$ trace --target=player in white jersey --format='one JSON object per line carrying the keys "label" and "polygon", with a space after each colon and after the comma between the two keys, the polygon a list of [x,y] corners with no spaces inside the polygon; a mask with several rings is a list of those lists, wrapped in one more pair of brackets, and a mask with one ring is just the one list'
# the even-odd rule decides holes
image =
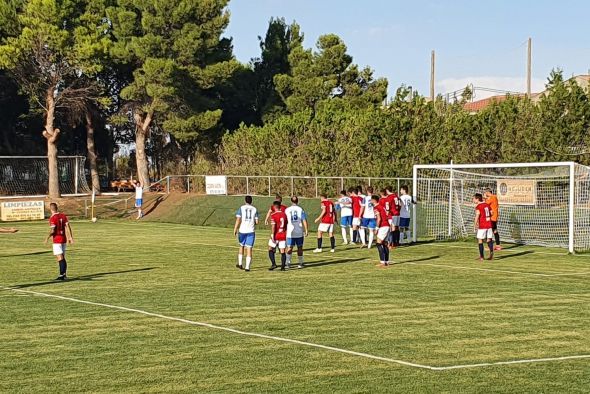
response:
{"label": "player in white jersey", "polygon": [[249,272],[252,258],[252,250],[255,240],[255,228],[258,223],[258,213],[257,208],[252,205],[253,200],[251,196],[245,196],[245,204],[238,209],[236,213],[236,219],[234,227],[234,236],[238,236],[239,245],[238,260],[237,268],[243,269],[242,263],[244,251],[246,255],[246,262],[245,271]]}
{"label": "player in white jersey", "polygon": [[286,209],[285,213],[287,216],[288,223],[287,228],[287,262],[286,269],[290,268],[292,258],[292,254],[294,246],[297,246],[298,263],[298,268],[304,268],[303,249],[304,237],[308,237],[308,224],[305,211],[298,205],[298,197],[294,195],[291,199],[292,205]]}
{"label": "player in white jersey", "polygon": [[408,186],[403,185],[400,189],[400,200],[401,204],[400,215],[400,245],[406,238],[406,243],[411,243],[411,234],[410,227],[411,213],[412,207],[415,202],[411,195],[408,194]]}
{"label": "player in white jersey", "polygon": [[350,241],[352,244],[353,238],[353,231],[352,224],[353,218],[352,199],[348,194],[346,190],[342,190],[340,197],[337,201],[337,205],[340,209],[341,222],[340,222],[343,240],[343,244],[348,245],[347,232],[348,227],[350,234]]}
{"label": "player in white jersey", "polygon": [[137,208],[138,212],[137,220],[141,219],[143,216],[142,206],[143,204],[143,185],[137,180],[133,182],[133,183],[135,190],[135,208]]}
{"label": "player in white jersey", "polygon": [[[377,230],[377,226],[373,203],[371,200],[373,192],[373,189],[370,185],[367,189],[367,196],[364,196],[362,200],[361,213],[361,231],[360,231],[362,246],[361,244],[361,248],[366,246],[370,249],[372,245],[374,239],[375,231]],[[366,232],[368,229],[368,243],[366,243]]]}

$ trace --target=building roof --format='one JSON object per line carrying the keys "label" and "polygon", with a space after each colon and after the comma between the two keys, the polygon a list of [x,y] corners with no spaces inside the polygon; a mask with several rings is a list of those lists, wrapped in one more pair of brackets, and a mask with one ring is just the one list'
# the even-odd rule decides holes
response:
{"label": "building roof", "polygon": [[498,95],[492,96],[487,98],[471,102],[464,103],[464,109],[470,112],[477,112],[485,108],[494,102],[500,102],[506,100],[508,96],[506,95]]}

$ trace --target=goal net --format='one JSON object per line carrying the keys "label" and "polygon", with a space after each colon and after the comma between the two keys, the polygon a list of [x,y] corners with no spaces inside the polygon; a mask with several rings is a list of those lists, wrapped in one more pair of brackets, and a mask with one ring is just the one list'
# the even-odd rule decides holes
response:
{"label": "goal net", "polygon": [[466,165],[414,165],[414,194],[417,200],[414,224],[414,238],[439,240],[468,238],[474,235],[475,205],[472,200],[475,193],[483,193],[488,187],[498,196],[499,208],[498,230],[503,241],[519,244],[567,248],[571,253],[590,250],[590,168],[571,162],[553,163],[476,164]]}
{"label": "goal net", "polygon": [[[39,156],[1,156],[0,161],[0,197],[21,196],[29,196],[46,195],[48,192],[48,161],[47,157]],[[85,175],[85,157],[79,156],[68,156],[66,157],[58,157],[58,172],[60,191],[63,195],[67,195],[86,194],[91,192]]]}

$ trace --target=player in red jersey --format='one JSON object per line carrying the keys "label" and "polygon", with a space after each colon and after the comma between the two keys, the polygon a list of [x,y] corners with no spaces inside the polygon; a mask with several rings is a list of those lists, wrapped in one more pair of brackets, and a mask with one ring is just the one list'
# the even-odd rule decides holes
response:
{"label": "player in red jersey", "polygon": [[390,230],[389,214],[386,209],[387,202],[385,198],[381,198],[376,195],[372,195],[371,200],[375,208],[374,209],[377,226],[377,248],[379,253],[380,261],[379,267],[387,267],[389,264],[389,250],[387,245],[387,241]]}
{"label": "player in red jersey", "polygon": [[390,250],[398,246],[399,246],[400,234],[399,224],[400,220],[400,212],[401,202],[397,193],[394,192],[392,186],[387,186],[385,190],[389,201],[389,211],[391,218],[391,228],[389,240],[389,244]]}
{"label": "player in red jersey", "polygon": [[359,194],[359,188],[350,188],[349,191],[352,202],[353,216],[352,226],[353,232],[352,243],[358,244],[359,240],[359,230],[361,222],[361,214],[362,198]]}
{"label": "player in red jersey", "polygon": [[[265,225],[269,225],[269,220],[271,216],[274,212],[274,203],[270,206],[265,218]],[[285,212],[287,208],[286,206],[282,204],[282,196],[276,193],[275,197],[275,201],[278,201],[280,206],[280,211]]]}
{"label": "player in red jersey", "polygon": [[286,262],[286,237],[288,220],[285,212],[281,210],[281,201],[275,201],[272,206],[273,212],[270,218],[271,227],[271,231],[269,243],[269,258],[272,264],[269,270],[273,270],[277,268],[275,256],[277,246],[281,254],[281,269],[284,270]]}
{"label": "player in red jersey", "polygon": [[328,199],[326,194],[320,194],[321,202],[321,212],[319,217],[315,221],[315,223],[321,222],[318,227],[317,240],[317,248],[312,252],[317,253],[321,253],[322,249],[323,233],[327,232],[329,234],[331,247],[331,252],[334,253],[335,251],[335,239],[333,231],[336,215],[334,203]]}
{"label": "player in red jersey", "polygon": [[58,207],[56,203],[51,203],[50,205],[51,215],[49,220],[50,226],[50,231],[45,241],[46,244],[50,238],[53,238],[53,253],[56,257],[59,267],[59,275],[55,280],[66,280],[67,264],[65,256],[66,244],[74,242],[73,234],[66,215],[58,211]]}
{"label": "player in red jersey", "polygon": [[494,248],[492,222],[492,211],[490,206],[484,202],[482,194],[476,193],[474,196],[473,201],[476,205],[475,214],[474,228],[477,234],[479,249],[479,260],[484,261],[484,247],[483,243],[486,239],[490,253],[488,260],[493,260]]}

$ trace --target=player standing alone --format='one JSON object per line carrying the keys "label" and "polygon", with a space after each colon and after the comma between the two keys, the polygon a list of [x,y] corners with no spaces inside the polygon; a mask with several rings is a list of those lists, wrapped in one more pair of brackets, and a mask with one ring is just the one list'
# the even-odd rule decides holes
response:
{"label": "player standing alone", "polygon": [[73,234],[66,215],[58,211],[58,206],[54,203],[50,204],[51,215],[49,220],[50,226],[50,231],[45,241],[46,244],[51,236],[53,239],[53,253],[56,257],[59,267],[59,275],[55,280],[65,280],[67,277],[67,264],[65,256],[66,244],[74,242]]}
{"label": "player standing alone", "polygon": [[494,250],[502,250],[500,243],[500,235],[497,226],[498,221],[499,217],[499,204],[497,196],[493,194],[492,190],[488,187],[485,191],[485,195],[486,203],[490,206],[492,213],[491,218],[492,224],[492,228],[495,239],[495,246]]}
{"label": "player standing alone", "polygon": [[294,246],[297,246],[298,263],[298,268],[303,268],[304,266],[303,252],[304,236],[308,236],[308,224],[305,211],[298,205],[298,197],[294,196],[291,199],[292,204],[285,212],[288,220],[287,231],[287,249],[286,268],[290,268],[292,258],[292,254]]}
{"label": "player standing alone", "polygon": [[329,235],[331,247],[331,252],[334,253],[335,251],[335,239],[333,231],[335,219],[335,210],[334,203],[328,199],[326,194],[320,194],[321,202],[321,212],[319,217],[315,221],[315,223],[321,222],[318,227],[317,240],[317,248],[312,252],[317,253],[321,253],[322,249],[323,233],[327,232]]}
{"label": "player standing alone", "polygon": [[251,196],[245,196],[245,203],[247,204],[241,206],[236,213],[236,220],[234,228],[234,236],[238,236],[238,241],[240,246],[238,254],[238,263],[236,267],[243,270],[243,263],[242,265],[244,251],[246,255],[246,264],[245,271],[249,273],[252,259],[252,251],[255,240],[255,227],[258,223],[258,215],[257,208],[252,205],[253,200]]}
{"label": "player standing alone", "polygon": [[138,212],[137,220],[141,219],[143,216],[142,206],[143,202],[143,186],[140,182],[136,180],[134,183],[135,191],[135,207],[137,208]]}
{"label": "player standing alone", "polygon": [[488,260],[493,260],[494,248],[493,240],[492,239],[493,235],[491,215],[491,209],[489,205],[483,201],[483,195],[477,192],[474,196],[473,200],[476,205],[474,227],[477,233],[478,244],[479,248],[479,260],[484,261],[484,247],[483,243],[485,239],[487,242],[490,254]]}
{"label": "player standing alone", "polygon": [[271,262],[271,266],[269,270],[273,270],[277,268],[275,256],[277,246],[281,254],[281,269],[284,270],[286,263],[286,243],[287,221],[287,216],[281,208],[281,202],[276,200],[273,204],[273,212],[270,217],[271,229],[271,233],[269,243],[269,258]]}
{"label": "player standing alone", "polygon": [[389,265],[389,254],[390,252],[387,243],[388,236],[390,231],[390,226],[389,215],[385,206],[385,202],[380,204],[380,197],[375,195],[370,199],[375,207],[375,215],[378,229],[377,232],[377,247],[380,259],[380,263],[379,266],[386,267]]}

